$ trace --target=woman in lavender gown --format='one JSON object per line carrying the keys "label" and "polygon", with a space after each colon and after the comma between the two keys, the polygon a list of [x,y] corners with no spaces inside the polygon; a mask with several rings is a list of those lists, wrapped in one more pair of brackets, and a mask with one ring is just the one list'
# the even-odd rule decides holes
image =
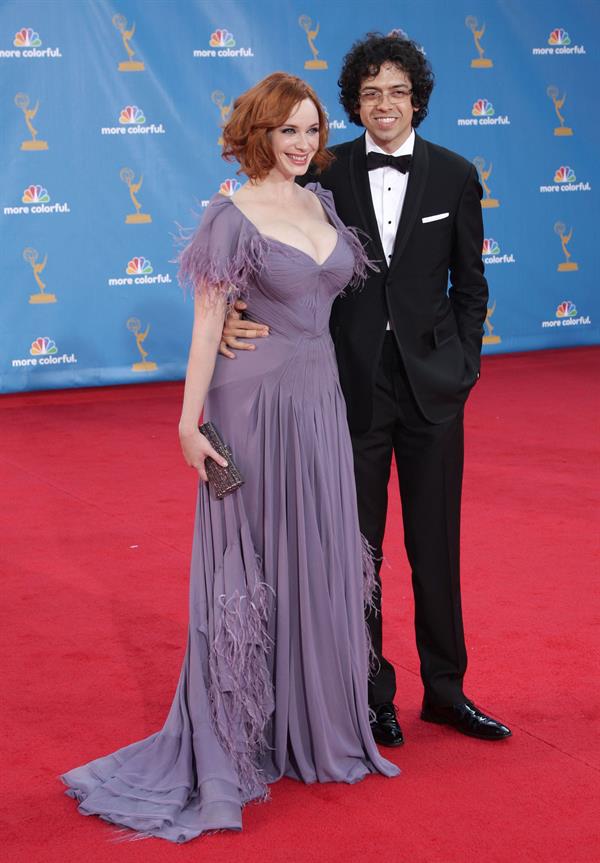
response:
{"label": "woman in lavender gown", "polygon": [[[231,197],[215,194],[181,259],[181,277],[194,288],[195,316],[179,431],[184,457],[201,477],[191,567],[189,640],[178,687],[164,728],[151,736],[65,774],[62,778],[83,814],[93,814],[146,835],[184,842],[206,831],[241,828],[241,808],[248,801],[265,797],[268,784],[285,775],[307,782],[356,782],[370,773],[396,776],[398,769],[380,756],[371,734],[367,698],[368,646],[363,613],[373,570],[359,532],[351,446],[328,323],[331,304],[347,285],[359,284],[368,263],[357,236],[338,219],[330,193],[314,183],[302,189],[293,179],[305,173],[312,160],[318,168],[327,165],[325,116],[312,89],[293,76],[275,72],[239,98],[224,132],[225,156],[237,158],[250,181]],[[269,325],[270,338],[235,363],[217,355],[227,303],[242,296],[252,317]],[[197,427],[202,411],[229,444],[246,484],[220,501],[206,482],[205,458],[221,460]]]}

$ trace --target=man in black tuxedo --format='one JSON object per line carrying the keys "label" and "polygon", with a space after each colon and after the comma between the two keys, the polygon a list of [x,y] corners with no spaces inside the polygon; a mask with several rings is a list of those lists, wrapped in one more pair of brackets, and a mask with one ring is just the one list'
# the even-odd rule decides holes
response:
{"label": "man in black tuxedo", "polygon": [[[474,166],[458,155],[422,139],[414,131],[426,115],[434,77],[421,48],[401,34],[372,34],[354,45],[345,58],[340,79],[340,99],[351,121],[367,129],[358,139],[331,148],[336,160],[321,175],[301,178],[303,183],[315,179],[332,191],[339,217],[368,235],[367,252],[379,270],[370,274],[365,287],[335,301],[330,323],[353,443],[360,526],[381,564],[392,453],[396,461],[400,487],[405,545],[412,569],[416,638],[425,693],[421,719],[449,725],[468,735],[495,741],[509,736],[510,730],[478,709],[464,694],[463,682],[467,661],[461,609],[459,566],[461,492],[463,465],[463,407],[477,379],[488,296],[481,255],[483,240],[480,187]],[[396,690],[395,671],[382,652],[382,617],[380,609],[367,617],[379,666],[368,688],[374,738],[383,745],[396,746],[404,742],[393,702]],[[243,333],[232,324],[223,333],[229,347],[239,347],[234,337]]]}

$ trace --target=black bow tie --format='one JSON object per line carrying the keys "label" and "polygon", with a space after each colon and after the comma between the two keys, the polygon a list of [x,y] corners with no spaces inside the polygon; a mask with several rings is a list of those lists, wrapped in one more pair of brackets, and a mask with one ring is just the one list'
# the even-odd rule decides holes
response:
{"label": "black bow tie", "polygon": [[374,170],[385,167],[391,167],[403,173],[407,173],[410,169],[412,159],[411,155],[394,156],[382,153],[372,151],[367,153],[367,160],[366,162],[368,171]]}

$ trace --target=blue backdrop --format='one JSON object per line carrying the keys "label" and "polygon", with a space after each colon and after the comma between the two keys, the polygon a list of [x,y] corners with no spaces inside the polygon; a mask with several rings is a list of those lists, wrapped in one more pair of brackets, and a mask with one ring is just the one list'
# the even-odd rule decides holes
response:
{"label": "blue backdrop", "polygon": [[421,135],[459,152],[477,164],[484,187],[485,259],[491,294],[484,351],[498,352],[595,343],[599,340],[600,302],[593,286],[592,243],[600,218],[597,200],[599,119],[596,104],[600,8],[597,2],[490,0],[377,3],[270,0],[205,2],[201,0],[125,0],[115,3],[104,0],[5,0],[0,7],[2,130],[0,142],[1,292],[0,391],[13,391],[178,378],[184,375],[192,308],[177,286],[172,235],[177,222],[189,227],[215,191],[236,188],[236,167],[220,160],[219,129],[235,96],[269,72],[280,69],[304,76],[317,90],[329,114],[332,144],[357,136],[359,128],[349,125],[338,102],[336,81],[343,54],[365,31],[401,28],[424,47],[438,79]]}

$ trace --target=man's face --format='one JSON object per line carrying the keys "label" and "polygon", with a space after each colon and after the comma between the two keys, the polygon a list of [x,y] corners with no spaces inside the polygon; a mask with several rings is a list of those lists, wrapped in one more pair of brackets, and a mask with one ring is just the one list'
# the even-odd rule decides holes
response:
{"label": "man's face", "polygon": [[394,153],[411,134],[414,110],[411,99],[412,85],[409,77],[401,68],[391,63],[384,63],[376,76],[363,79],[359,92],[359,113],[362,123],[369,132],[375,143],[388,153]]}

